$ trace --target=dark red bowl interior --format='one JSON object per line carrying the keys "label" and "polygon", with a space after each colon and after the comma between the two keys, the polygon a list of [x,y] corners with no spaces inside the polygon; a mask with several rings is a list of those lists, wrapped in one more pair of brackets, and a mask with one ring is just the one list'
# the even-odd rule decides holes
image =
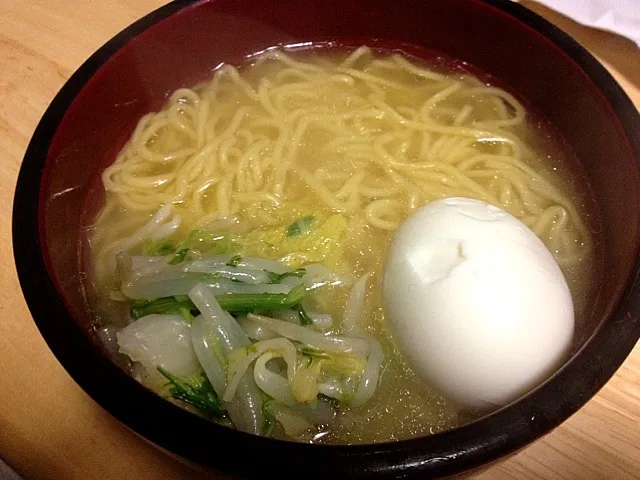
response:
{"label": "dark red bowl interior", "polygon": [[[247,0],[181,1],[164,6],[125,30],[93,55],[69,80],[47,110],[32,139],[21,170],[15,198],[13,225],[15,257],[22,288],[35,321],[49,346],[77,383],[105,409],[147,440],[187,460],[221,471],[244,476],[272,472],[301,477],[327,475],[331,477],[376,476],[419,477],[448,475],[475,468],[513,452],[557,426],[593,396],[614,373],[640,337],[640,293],[638,261],[640,122],[634,106],[604,68],[570,38],[523,7],[505,0],[396,1],[376,0]],[[245,56],[275,45],[320,41],[427,49],[468,63],[521,96],[547,120],[578,157],[595,194],[603,223],[604,287],[573,358],[554,377],[530,395],[492,415],[452,431],[408,441],[366,446],[322,446],[290,443],[256,437],[208,423],[172,405],[136,383],[106,357],[91,330],[91,317],[85,302],[78,241],[82,234],[83,209],[98,173],[111,162],[141,116],[162,104],[169,92],[205,79],[220,62],[240,63]],[[235,460],[239,451],[244,461]]]}

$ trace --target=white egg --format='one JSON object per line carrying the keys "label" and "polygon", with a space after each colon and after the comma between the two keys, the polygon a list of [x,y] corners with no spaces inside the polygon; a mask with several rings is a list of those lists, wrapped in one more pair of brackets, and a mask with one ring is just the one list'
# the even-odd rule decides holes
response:
{"label": "white egg", "polygon": [[566,357],[572,341],[574,329],[574,312],[572,300],[565,278],[549,250],[528,227],[507,212],[481,201],[465,198],[452,198],[432,202],[413,213],[398,229],[390,246],[383,278],[383,298],[386,316],[399,343],[417,374],[454,400],[467,407],[484,410],[507,404],[530,390],[549,377]]}

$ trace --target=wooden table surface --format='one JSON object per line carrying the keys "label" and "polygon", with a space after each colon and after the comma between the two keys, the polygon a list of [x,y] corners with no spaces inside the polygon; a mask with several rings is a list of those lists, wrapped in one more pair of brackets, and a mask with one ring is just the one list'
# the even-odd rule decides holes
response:
{"label": "wooden table surface", "polygon": [[[14,186],[25,149],[36,124],[54,95],[76,68],[102,44],[127,25],[162,4],[162,0],[98,0],[89,2],[74,0],[0,0],[0,292],[0,457],[25,478],[48,479],[181,479],[202,477],[153,448],[123,427],[84,394],[56,361],[36,329],[21,295],[12,256],[10,224]],[[640,343],[611,381],[579,412],[550,434],[515,456],[480,475],[479,479],[623,479],[640,478]],[[585,28],[534,3],[521,2],[560,26],[593,52],[615,76],[640,108],[640,51],[632,42],[608,33]]]}

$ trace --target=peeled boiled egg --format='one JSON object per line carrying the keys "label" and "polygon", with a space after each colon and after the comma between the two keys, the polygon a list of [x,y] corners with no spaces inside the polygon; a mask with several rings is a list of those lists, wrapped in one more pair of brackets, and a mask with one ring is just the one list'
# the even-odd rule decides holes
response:
{"label": "peeled boiled egg", "polygon": [[514,216],[488,203],[468,198],[449,198],[430,203],[411,214],[400,227],[391,242],[384,271],[382,288],[385,313],[396,339],[416,373],[458,403],[471,409],[486,410],[510,403],[549,377],[566,357],[574,334],[574,311],[571,295],[562,272],[549,250],[529,228]]}

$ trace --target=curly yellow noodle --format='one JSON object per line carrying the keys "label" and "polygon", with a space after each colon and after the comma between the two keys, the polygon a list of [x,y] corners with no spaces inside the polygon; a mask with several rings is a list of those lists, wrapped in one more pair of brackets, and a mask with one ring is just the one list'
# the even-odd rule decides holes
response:
{"label": "curly yellow noodle", "polygon": [[[384,199],[382,200],[376,200],[370,203],[365,209],[365,215],[368,221],[375,227],[387,230],[395,230],[399,225],[401,219],[399,218],[404,206],[396,200]],[[388,220],[384,218],[396,217],[396,220]]]}
{"label": "curly yellow noodle", "polygon": [[412,64],[404,57],[400,55],[396,54],[391,57],[394,62],[401,66],[403,70],[407,71],[412,74],[421,77],[425,79],[437,81],[449,81],[450,79],[446,76],[435,72]]}
{"label": "curly yellow noodle", "polygon": [[[105,259],[124,234],[149,219],[163,204],[172,204],[185,232],[235,218],[271,223],[279,222],[287,210],[308,203],[307,210],[317,204],[328,212],[340,212],[375,230],[393,231],[412,210],[434,199],[458,195],[479,198],[506,209],[531,227],[548,245],[562,266],[579,262],[590,253],[591,235],[569,195],[539,169],[542,162],[523,138],[527,128],[527,111],[513,95],[495,86],[488,86],[468,75],[447,75],[419,65],[398,54],[378,59],[364,46],[340,60],[313,63],[297,60],[283,49],[269,49],[244,70],[223,64],[208,82],[174,91],[163,110],[142,116],[125,147],[101,176],[107,195],[107,206],[97,220],[93,243]],[[101,229],[101,225],[113,221],[123,208],[131,213],[131,220],[116,222],[119,228]]]}
{"label": "curly yellow noodle", "polygon": [[354,64],[357,60],[363,56],[368,55],[369,49],[365,46],[361,46],[355,50],[344,60],[340,64],[341,67],[345,68],[349,67]]}

